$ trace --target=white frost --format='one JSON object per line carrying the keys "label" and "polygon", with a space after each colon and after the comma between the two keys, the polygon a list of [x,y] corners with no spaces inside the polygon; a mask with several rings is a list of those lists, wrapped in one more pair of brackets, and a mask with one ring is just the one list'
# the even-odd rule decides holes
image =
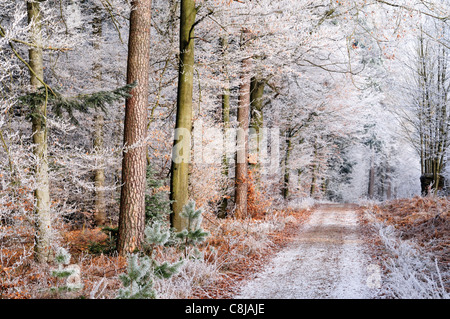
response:
{"label": "white frost", "polygon": [[338,299],[367,299],[376,297],[378,287],[369,284],[369,278],[374,273],[368,273],[369,267],[367,258],[364,251],[363,243],[359,236],[356,212],[339,205],[329,205],[315,211],[309,220],[302,228],[296,240],[287,248],[277,254],[265,269],[242,287],[241,292],[234,298],[257,299],[323,299],[327,298]]}

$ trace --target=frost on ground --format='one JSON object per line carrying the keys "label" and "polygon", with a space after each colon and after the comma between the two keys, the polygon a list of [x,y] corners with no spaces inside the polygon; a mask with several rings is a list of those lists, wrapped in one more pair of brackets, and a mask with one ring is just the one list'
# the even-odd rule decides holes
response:
{"label": "frost on ground", "polygon": [[442,278],[449,278],[449,273],[442,274],[438,266],[437,261],[429,252],[425,252],[421,247],[412,241],[401,240],[399,234],[392,225],[388,226],[378,223],[374,225],[378,230],[381,239],[387,251],[390,256],[385,263],[387,273],[383,281],[383,293],[390,298],[407,299],[450,299],[450,295],[446,289]]}
{"label": "frost on ground", "polygon": [[289,247],[277,254],[266,268],[243,286],[240,292],[235,298],[256,299],[268,299],[272,298],[281,299],[320,299],[329,298],[338,299],[342,298],[361,299],[373,298],[377,295],[379,280],[373,277],[373,270],[370,266],[364,251],[362,238],[360,238],[358,222],[356,212],[349,206],[332,204],[320,206],[311,216],[309,221],[301,228],[298,237]]}

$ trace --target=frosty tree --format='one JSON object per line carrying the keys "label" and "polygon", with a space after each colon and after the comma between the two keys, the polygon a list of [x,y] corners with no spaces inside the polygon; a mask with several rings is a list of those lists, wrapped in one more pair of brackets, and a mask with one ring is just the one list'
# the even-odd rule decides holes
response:
{"label": "frosty tree", "polygon": [[182,264],[183,260],[170,264],[166,261],[160,264],[152,257],[154,249],[158,246],[164,246],[169,239],[170,235],[169,229],[163,226],[161,222],[158,221],[148,225],[145,229],[145,243],[149,248],[149,255],[140,256],[138,253],[131,254],[128,258],[127,274],[120,274],[120,279],[124,287],[119,289],[117,299],[154,299],[158,297],[154,287],[155,280],[162,280],[167,279],[174,275]]}
{"label": "frosty tree", "polygon": [[[52,263],[68,232],[105,227],[118,235],[116,247],[121,258],[130,256],[128,277],[123,277],[123,297],[154,297],[152,281],[156,267],[152,260],[156,251],[181,245],[187,249],[204,241],[207,233],[202,226],[217,227],[240,218],[250,223],[258,217],[276,218],[270,212],[306,199],[358,202],[362,200],[379,201],[430,194],[445,195],[449,177],[449,80],[448,1],[396,1],[382,0],[320,1],[303,0],[257,1],[168,0],[16,1],[0,0],[0,234],[2,263],[12,263],[20,255],[23,263],[32,255],[41,264]],[[255,201],[262,207],[266,201],[273,204],[255,213]],[[169,236],[171,226],[179,235],[178,243]],[[17,248],[16,255],[4,252],[11,247]]]}
{"label": "frosty tree", "polygon": [[404,68],[408,70],[405,76],[401,89],[406,94],[402,96],[405,106],[397,112],[409,141],[416,151],[420,158],[421,180],[421,188],[422,194],[427,195],[431,191],[435,192],[443,188],[447,184],[443,175],[447,161],[449,142],[448,133],[449,129],[448,82],[448,48],[446,38],[448,27],[445,23],[428,18],[424,23],[420,25],[416,36],[412,37],[406,45],[415,53],[406,56]]}

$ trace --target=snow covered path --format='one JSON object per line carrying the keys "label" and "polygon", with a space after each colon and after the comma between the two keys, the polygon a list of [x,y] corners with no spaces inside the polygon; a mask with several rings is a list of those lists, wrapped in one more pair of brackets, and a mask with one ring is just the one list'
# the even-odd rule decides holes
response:
{"label": "snow covered path", "polygon": [[362,299],[374,298],[376,294],[375,290],[369,287],[367,280],[370,275],[368,264],[368,259],[365,254],[359,229],[356,212],[350,206],[334,204],[321,205],[321,206],[313,212],[309,220],[302,227],[295,241],[288,247],[276,255],[261,273],[256,274],[254,279],[248,281],[235,298],[256,299],[301,299],[305,298],[312,299],[339,298]]}

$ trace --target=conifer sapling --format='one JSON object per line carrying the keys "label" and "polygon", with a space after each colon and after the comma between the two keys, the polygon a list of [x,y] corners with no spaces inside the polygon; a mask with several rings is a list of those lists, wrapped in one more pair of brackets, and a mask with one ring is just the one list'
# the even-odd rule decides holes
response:
{"label": "conifer sapling", "polygon": [[183,262],[182,260],[172,264],[170,264],[166,261],[160,264],[153,258],[153,252],[156,246],[164,246],[169,239],[170,235],[169,229],[165,227],[162,222],[157,221],[145,227],[145,245],[149,251],[149,255],[139,256],[139,254],[133,254],[128,259],[128,270],[127,274],[121,274],[119,277],[124,287],[120,289],[117,298],[122,299],[153,299],[157,297],[156,291],[153,288],[155,279],[168,279],[176,273]]}
{"label": "conifer sapling", "polygon": [[[71,291],[78,290],[82,288],[83,286],[80,279],[80,268],[76,265],[72,265],[65,267],[64,266],[70,263],[71,256],[69,252],[63,247],[59,247],[56,252],[55,261],[58,265],[58,269],[52,270],[51,275],[57,279],[57,286],[51,289],[52,292]],[[58,284],[59,279],[66,279],[66,285],[60,286]]]}
{"label": "conifer sapling", "polygon": [[187,247],[190,245],[194,245],[201,242],[205,240],[209,233],[205,231],[201,228],[202,217],[203,209],[195,209],[195,201],[189,201],[183,208],[182,212],[180,214],[182,217],[187,219],[188,223],[187,228],[176,234],[176,237],[183,241],[185,246],[185,255],[187,255]]}
{"label": "conifer sapling", "polygon": [[127,273],[119,275],[119,279],[121,280],[124,287],[119,290],[117,298],[120,299],[152,299],[156,298],[156,292],[153,287],[154,282],[153,279],[153,270],[152,263],[149,257],[145,256],[140,258],[137,254],[133,254],[128,259]]}

